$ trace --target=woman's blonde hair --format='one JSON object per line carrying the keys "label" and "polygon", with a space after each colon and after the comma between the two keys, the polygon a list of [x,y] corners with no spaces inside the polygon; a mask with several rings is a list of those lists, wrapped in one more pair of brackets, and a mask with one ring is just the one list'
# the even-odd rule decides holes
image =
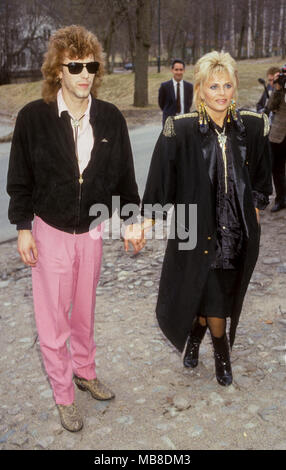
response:
{"label": "woman's blonde hair", "polygon": [[229,53],[214,51],[204,55],[199,59],[195,65],[194,72],[194,100],[197,108],[197,110],[201,101],[201,95],[202,85],[214,74],[223,72],[228,73],[231,80],[234,86],[235,91],[234,98],[237,99],[238,80],[238,76],[237,67],[236,63]]}
{"label": "woman's blonde hair", "polygon": [[94,55],[94,60],[100,63],[98,72],[95,76],[91,92],[95,98],[97,95],[97,91],[101,83],[104,70],[103,54],[101,45],[95,35],[81,26],[76,25],[72,25],[67,27],[59,29],[51,36],[48,49],[45,55],[44,61],[41,69],[44,79],[42,90],[42,96],[45,102],[49,103],[56,100],[57,93],[61,86],[59,79],[59,73],[62,69],[62,64],[65,56],[71,59],[82,59],[90,55]]}

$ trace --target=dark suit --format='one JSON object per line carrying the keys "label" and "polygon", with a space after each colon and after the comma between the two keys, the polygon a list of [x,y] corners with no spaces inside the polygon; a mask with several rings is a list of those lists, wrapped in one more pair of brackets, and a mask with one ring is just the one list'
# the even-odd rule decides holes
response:
{"label": "dark suit", "polygon": [[[173,81],[172,79],[162,83],[160,87],[159,92],[158,102],[160,107],[163,112],[163,126],[167,118],[167,117],[176,115],[176,100]],[[188,113],[191,107],[193,98],[193,86],[190,82],[184,81],[184,113]]]}

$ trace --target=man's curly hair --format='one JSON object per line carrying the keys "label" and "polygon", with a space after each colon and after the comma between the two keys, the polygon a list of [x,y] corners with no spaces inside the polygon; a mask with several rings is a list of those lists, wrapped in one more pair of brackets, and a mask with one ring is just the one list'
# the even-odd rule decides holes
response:
{"label": "man's curly hair", "polygon": [[102,48],[96,36],[82,26],[72,25],[67,27],[59,29],[51,36],[48,47],[41,70],[44,78],[42,89],[42,96],[45,102],[49,103],[56,100],[57,93],[61,86],[59,79],[59,73],[62,69],[63,60],[66,55],[70,60],[82,59],[90,55],[94,55],[94,60],[100,63],[98,72],[95,76],[91,92],[95,98],[97,95],[97,91],[101,83],[104,72],[104,62]]}

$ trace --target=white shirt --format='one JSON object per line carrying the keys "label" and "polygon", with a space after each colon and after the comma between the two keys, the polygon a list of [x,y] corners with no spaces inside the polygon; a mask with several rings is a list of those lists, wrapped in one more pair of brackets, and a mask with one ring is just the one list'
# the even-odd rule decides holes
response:
{"label": "white shirt", "polygon": [[[84,116],[81,121],[81,126],[78,127],[77,149],[78,155],[78,162],[80,173],[81,175],[87,166],[89,162],[91,156],[91,152],[94,144],[94,137],[92,127],[90,123],[90,119],[91,95],[89,95],[88,100],[88,106],[85,112]],[[63,97],[62,90],[60,89],[57,94],[57,100],[59,117],[61,117],[61,113],[64,111],[67,111],[72,119],[74,119],[67,107]],[[75,137],[75,129],[72,125],[74,135]]]}
{"label": "white shirt", "polygon": [[178,114],[184,114],[184,81],[182,80],[180,80],[180,82],[177,82],[173,77],[172,81],[173,80],[175,94],[175,98],[177,98],[177,84],[179,83],[180,85],[180,96],[181,108],[181,112]]}

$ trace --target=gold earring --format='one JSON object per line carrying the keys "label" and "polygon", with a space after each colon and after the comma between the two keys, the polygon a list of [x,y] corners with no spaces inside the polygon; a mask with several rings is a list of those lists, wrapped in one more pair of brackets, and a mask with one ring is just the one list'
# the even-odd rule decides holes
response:
{"label": "gold earring", "polygon": [[204,111],[204,103],[202,100],[199,105],[199,123],[201,127],[203,125]]}
{"label": "gold earring", "polygon": [[230,119],[231,115],[233,119],[235,121],[237,121],[238,117],[237,119],[236,104],[236,103],[234,99],[232,99],[230,106],[229,104],[227,115],[228,113],[227,122],[228,122],[232,121]]}
{"label": "gold earring", "polygon": [[228,107],[227,112],[227,122],[230,123],[231,121],[231,103]]}
{"label": "gold earring", "polygon": [[209,118],[205,108],[205,103],[202,99],[199,105],[199,122],[200,126],[204,126],[208,124]]}

